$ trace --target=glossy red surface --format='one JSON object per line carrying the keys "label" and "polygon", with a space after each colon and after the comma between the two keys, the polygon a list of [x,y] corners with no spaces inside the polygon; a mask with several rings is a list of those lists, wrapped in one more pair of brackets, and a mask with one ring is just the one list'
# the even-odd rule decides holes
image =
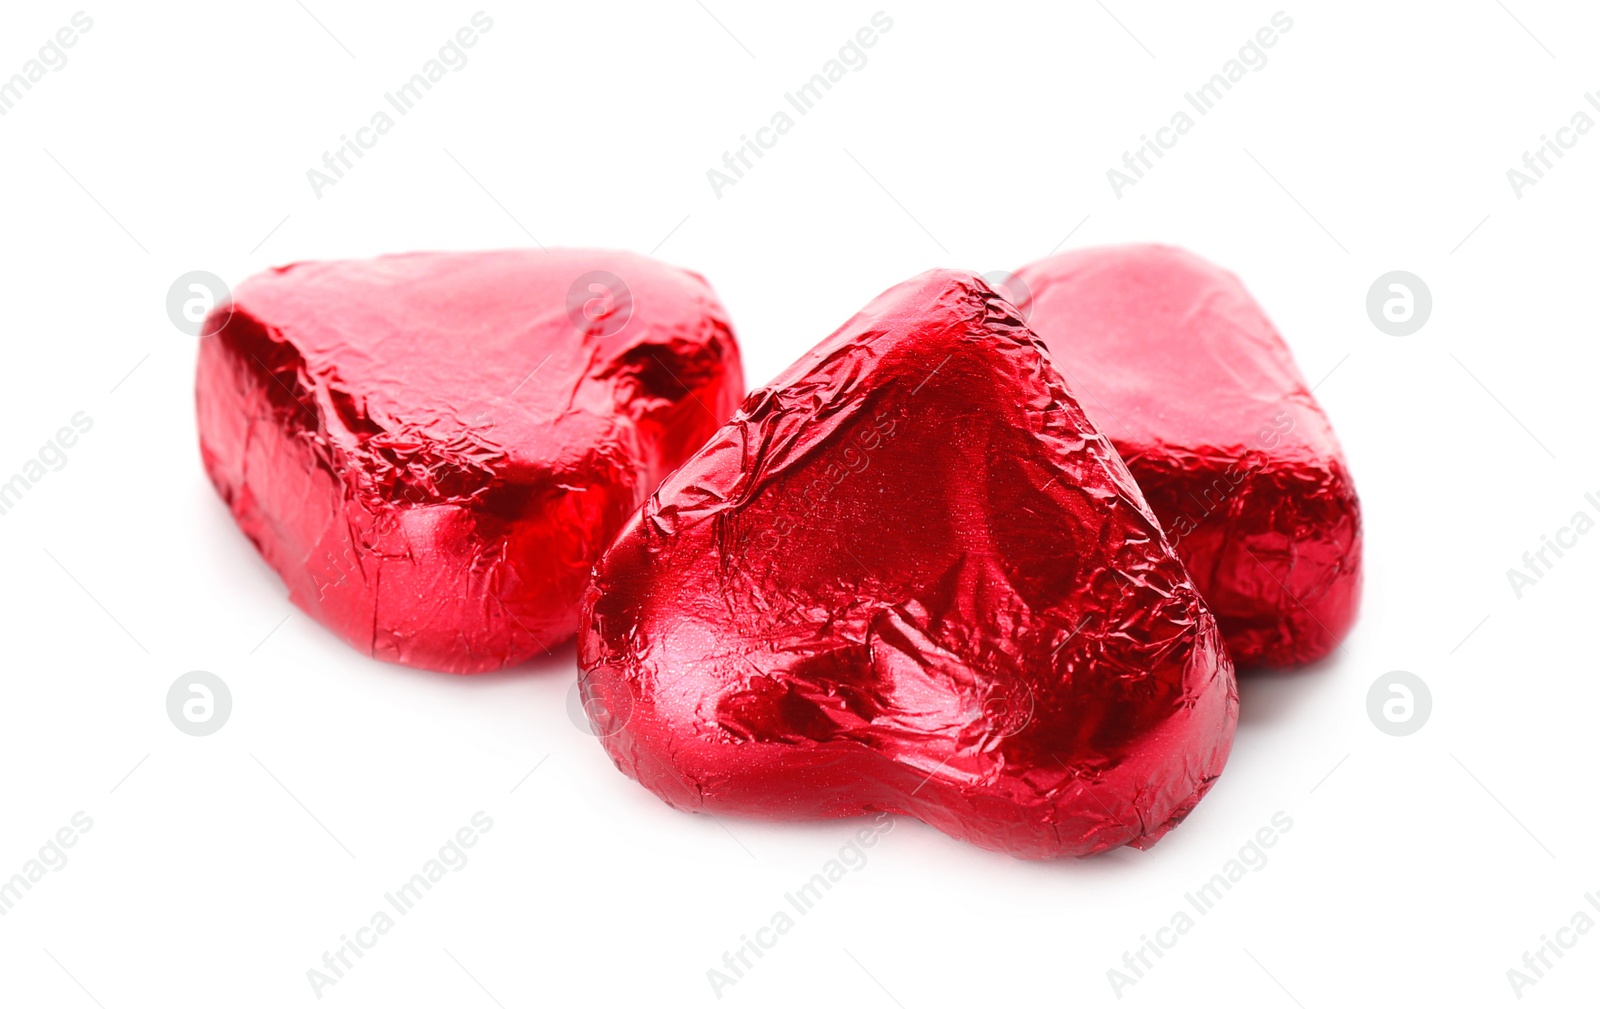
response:
{"label": "glossy red surface", "polygon": [[1117,454],[1089,422],[1013,308],[973,275],[934,270],[885,293],[745,403],[731,420],[651,497],[599,563],[579,636],[582,689],[597,733],[620,768],[677,808],[780,818],[839,817],[878,811],[904,812],[979,846],[1029,858],[1086,855],[1124,844],[1147,847],[1183,818],[1221,773],[1238,712],[1233,674],[1215,625]]}
{"label": "glossy red surface", "polygon": [[286,583],[295,604],[360,650],[381,659],[458,674],[510,666],[572,635],[590,566],[645,495],[728,417],[744,392],[739,356],[725,312],[700,276],[641,257],[617,252],[556,250],[395,255],[371,260],[293,264],[252,277],[210,317],[201,343],[196,392],[204,467],[243,530]]}
{"label": "glossy red surface", "polygon": [[1094,423],[1109,436],[1136,479],[1222,629],[1229,650],[1238,666],[1296,666],[1320,659],[1335,649],[1356,618],[1361,586],[1361,519],[1355,489],[1334,433],[1277,330],[1235,276],[1184,250],[1151,245],[1073,250],[1018,270],[1025,313]]}

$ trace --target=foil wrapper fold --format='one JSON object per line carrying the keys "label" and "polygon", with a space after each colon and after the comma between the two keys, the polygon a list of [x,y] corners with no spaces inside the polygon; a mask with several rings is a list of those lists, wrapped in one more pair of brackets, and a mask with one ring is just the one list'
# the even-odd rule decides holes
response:
{"label": "foil wrapper fold", "polygon": [[657,484],[727,419],[744,393],[740,358],[726,314],[702,277],[620,251],[512,251],[407,254],[360,261],[296,263],[252,277],[210,314],[201,340],[196,386],[200,446],[206,471],[240,527],[286,583],[293,603],[363,652],[391,662],[454,673],[474,673],[512,665],[573,635],[588,571],[620,526]]}
{"label": "foil wrapper fold", "polygon": [[1317,661],[1335,649],[1355,620],[1360,599],[1362,538],[1359,502],[1337,438],[1276,329],[1236,276],[1184,250],[1150,244],[1076,250],[1028,265],[1016,273],[1017,301],[1091,419],[1117,447],[1221,627],[1230,653],[1240,666],[1295,666]]}
{"label": "foil wrapper fold", "polygon": [[975,275],[935,270],[886,292],[746,402],[633,516],[597,566],[579,633],[580,684],[594,730],[619,768],[678,809],[773,818],[843,817],[885,811],[911,815],[974,845],[1026,858],[1088,855],[1121,845],[1149,846],[1185,817],[1222,771],[1238,715],[1233,671],[1215,624],[1117,452],[1086,416],[1015,309]]}

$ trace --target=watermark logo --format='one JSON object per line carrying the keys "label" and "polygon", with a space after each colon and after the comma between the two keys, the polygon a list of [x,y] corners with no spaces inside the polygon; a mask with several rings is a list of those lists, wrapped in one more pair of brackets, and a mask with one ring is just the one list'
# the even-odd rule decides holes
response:
{"label": "watermark logo", "polygon": [[621,277],[608,271],[598,270],[587,272],[578,277],[568,289],[566,300],[567,315],[575,328],[584,333],[594,333],[603,339],[621,332],[634,314],[631,290]]}
{"label": "watermark logo", "polygon": [[[1580,543],[1580,538],[1596,527],[1596,519],[1586,510],[1580,509],[1573,514],[1569,523],[1555,530],[1553,535],[1541,534],[1541,545],[1522,554],[1523,569],[1508,568],[1506,573],[1508,581],[1516,599],[1520,601],[1526,590],[1535,585],[1553,570],[1555,564]],[[1600,515],[1600,496],[1588,492],[1585,496],[1585,503]]]}
{"label": "watermark logo", "polygon": [[[1555,129],[1553,138],[1548,134],[1541,134],[1541,144],[1530,151],[1524,151],[1520,168],[1515,167],[1508,169],[1506,175],[1515,197],[1519,200],[1523,198],[1524,190],[1537,185],[1565,154],[1576,146],[1580,138],[1593,130],[1596,124],[1588,111],[1581,108],[1570,116],[1568,125]],[[1594,109],[1600,112],[1600,94],[1586,92],[1582,98]]]}
{"label": "watermark logo", "polygon": [[837,489],[848,477],[862,473],[871,467],[873,455],[896,436],[901,418],[881,413],[866,418],[847,439],[837,455],[800,480],[790,481],[787,497],[782,500],[780,507],[754,538],[754,545],[762,550],[775,550],[795,531],[810,527],[817,517],[828,513],[827,505]]}
{"label": "watermark logo", "polygon": [[221,729],[231,715],[231,692],[220,677],[208,671],[196,670],[184,674],[175,680],[168,691],[166,705],[169,718],[180,731],[192,736],[207,736]]}
{"label": "watermark logo", "polygon": [[[1174,546],[1197,530],[1209,517],[1223,509],[1225,505],[1253,473],[1251,462],[1239,461],[1231,464],[1209,484],[1186,495],[1189,500],[1181,503],[1185,510],[1168,523],[1168,539]],[[1257,452],[1266,452],[1274,449],[1295,429],[1295,417],[1288,412],[1280,410],[1276,412],[1258,428],[1251,447]],[[1188,507],[1191,500],[1197,509]]]}
{"label": "watermark logo", "polygon": [[1032,722],[1035,711],[1035,694],[1030,685],[1023,681],[1007,677],[992,682],[977,699],[975,724],[982,729],[985,737],[991,740],[1004,739],[1018,734]]}
{"label": "watermark logo", "polygon": [[75,846],[82,835],[93,829],[94,821],[84,811],[77,811],[71,817],[68,824],[61,827],[38,849],[36,855],[25,862],[20,870],[8,879],[0,879],[0,917],[9,913],[21,899],[46,877],[46,872],[58,872],[66,866],[68,859],[65,849]]}
{"label": "watermark logo", "polygon": [[1032,295],[1031,290],[1022,279],[1007,271],[991,271],[980,275],[981,279],[1016,308],[1024,321],[1028,321],[1031,311]]}
{"label": "watermark logo", "polygon": [[69,449],[75,447],[80,437],[94,427],[94,420],[85,411],[79,411],[70,417],[70,426],[61,426],[52,438],[45,443],[34,456],[25,461],[19,471],[7,479],[0,473],[0,515],[7,514],[17,506],[25,495],[51,472],[59,471],[67,466]]}
{"label": "watermark logo", "polygon": [[[219,277],[207,271],[198,270],[186,273],[176,279],[168,290],[166,301],[167,315],[175,327],[187,336],[198,337],[212,334],[221,330],[232,316],[231,293],[227,284]],[[206,331],[205,324],[207,318],[217,306],[226,306],[226,313]]]}
{"label": "watermark logo", "polygon": [[794,890],[783,894],[783,903],[769,918],[768,923],[740,936],[740,945],[724,952],[720,966],[709,967],[706,976],[713,993],[719,1001],[725,996],[726,990],[738,984],[771,949],[839,883],[868,864],[868,850],[876,845],[882,836],[894,828],[894,819],[887,813],[879,813],[869,825],[861,828],[807,880]]}
{"label": "watermark logo", "polygon": [[[1282,10],[1271,15],[1269,24],[1263,26],[1239,48],[1235,57],[1227,59],[1219,70],[1194,90],[1183,95],[1183,102],[1200,117],[1207,116],[1227,94],[1250,73],[1264,69],[1269,62],[1265,50],[1276,45],[1282,35],[1292,31],[1294,20]],[[1122,199],[1124,190],[1144,179],[1166,152],[1176,147],[1180,139],[1195,127],[1197,120],[1181,107],[1172,113],[1167,124],[1153,131],[1155,135],[1141,134],[1139,146],[1124,152],[1120,166],[1107,169],[1106,176],[1116,198]]]}
{"label": "watermark logo", "polygon": [[740,182],[761,158],[795,127],[797,119],[810,113],[826,94],[849,74],[863,69],[869,61],[865,50],[876,45],[881,35],[887,34],[895,23],[884,11],[878,11],[871,16],[869,25],[864,25],[839,48],[835,58],[828,59],[817,73],[794,90],[782,96],[787,109],[781,106],[770,115],[768,123],[754,130],[754,138],[747,134],[740,135],[740,145],[724,152],[720,167],[707,168],[706,176],[715,197],[721,200],[724,191]]}
{"label": "watermark logo", "polygon": [[1377,678],[1369,690],[1366,703],[1369,718],[1380,731],[1392,736],[1407,736],[1419,731],[1427,722],[1431,714],[1431,692],[1425,683],[1417,674],[1397,669]]}
{"label": "watermark logo", "polygon": [[339,145],[324,152],[320,167],[309,168],[305,174],[315,197],[320,200],[325,190],[338,184],[365,154],[375,148],[381,139],[394,128],[398,117],[407,116],[427,94],[450,74],[463,70],[469,61],[465,50],[475,46],[482,35],[493,30],[494,22],[483,10],[471,15],[470,25],[464,25],[437,50],[436,56],[425,61],[420,70],[392,91],[383,93],[383,101],[394,114],[381,107],[372,113],[367,124],[354,130],[354,137],[342,133]]}
{"label": "watermark logo", "polygon": [[603,739],[613,736],[628,726],[634,713],[634,698],[626,684],[611,698],[605,698],[585,687],[588,682],[587,678],[581,677],[574,681],[568,693],[566,708],[571,722],[582,732]]}
{"label": "watermark logo", "polygon": [[320,1001],[329,989],[344,979],[357,962],[394,928],[398,920],[410,914],[428,893],[451,873],[460,872],[469,862],[467,850],[477,845],[483,836],[494,828],[494,819],[481,810],[472,814],[469,824],[462,826],[439,847],[434,855],[426,860],[418,871],[393,891],[382,894],[384,905],[370,915],[367,924],[352,930],[354,935],[342,934],[338,945],[324,952],[320,965],[306,970],[306,978],[315,997]]}
{"label": "watermark logo", "polygon": [[58,72],[67,66],[68,58],[65,50],[76,45],[81,35],[89,32],[95,23],[83,10],[72,14],[69,24],[61,27],[38,51],[36,57],[28,59],[18,72],[6,79],[0,78],[0,116],[7,115],[13,108],[35,85],[43,80],[48,72]]}
{"label": "watermark logo", "polygon": [[1275,846],[1295,826],[1292,817],[1280,809],[1239,848],[1236,855],[1226,860],[1217,872],[1194,890],[1183,894],[1184,905],[1174,912],[1166,924],[1153,929],[1154,935],[1141,934],[1139,946],[1125,951],[1119,965],[1108,968],[1106,974],[1109,985],[1119,1000],[1123,998],[1126,990],[1143,980],[1159,961],[1239,884],[1250,875],[1262,871],[1270,861],[1267,850]]}
{"label": "watermark logo", "polygon": [[1385,334],[1393,336],[1407,336],[1419,331],[1430,318],[1432,306],[1431,293],[1425,282],[1415,274],[1405,271],[1391,271],[1377,278],[1368,290],[1366,301],[1367,313],[1374,326]]}
{"label": "watermark logo", "polygon": [[[1525,995],[1525,990],[1534,986],[1547,975],[1566,954],[1575,947],[1580,939],[1595,928],[1596,922],[1586,909],[1580,907],[1571,917],[1567,925],[1554,930],[1554,936],[1542,933],[1540,945],[1524,952],[1519,966],[1508,968],[1506,975],[1513,992],[1520,1001]],[[1583,894],[1583,899],[1595,912],[1600,913],[1600,891]]]}

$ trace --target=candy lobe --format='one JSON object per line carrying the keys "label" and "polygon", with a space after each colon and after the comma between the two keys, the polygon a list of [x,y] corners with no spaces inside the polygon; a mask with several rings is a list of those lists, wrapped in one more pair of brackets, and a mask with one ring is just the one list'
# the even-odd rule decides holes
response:
{"label": "candy lobe", "polygon": [[1335,649],[1355,620],[1360,596],[1362,539],[1359,502],[1338,441],[1277,330],[1235,276],[1183,250],[1153,244],[1069,251],[1018,270],[1021,307],[1090,417],[1113,440],[1222,629],[1229,651],[1240,666],[1293,666],[1317,661]]}
{"label": "candy lobe", "polygon": [[512,665],[573,635],[588,568],[647,493],[729,415],[743,392],[739,355],[724,311],[699,276],[627,253],[557,250],[546,252],[421,253],[358,261],[292,264],[252,278],[209,318],[200,350],[196,394],[202,456],[207,472],[240,526],[288,586],[293,603],[364,652],[389,661],[460,674]]}
{"label": "candy lobe", "polygon": [[972,275],[935,271],[888,291],[761,391],[649,498],[598,564],[580,629],[581,686],[597,733],[620,768],[677,808],[780,818],[838,817],[880,811],[905,812],[977,845],[1032,859],[1087,854],[1124,844],[1150,845],[1184,816],[1222,770],[1238,709],[1231,668],[1212,621],[1115,451],[1087,421],[1013,308]]}

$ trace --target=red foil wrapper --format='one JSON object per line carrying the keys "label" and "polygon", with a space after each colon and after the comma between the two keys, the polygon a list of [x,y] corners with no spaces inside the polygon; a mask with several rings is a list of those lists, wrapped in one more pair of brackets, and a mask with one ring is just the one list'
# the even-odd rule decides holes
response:
{"label": "red foil wrapper", "polygon": [[1019,304],[1096,425],[1108,435],[1134,475],[1220,626],[1235,663],[1291,667],[1321,659],[1336,647],[1356,618],[1361,584],[1361,525],[1358,499],[1336,437],[1276,329],[1235,276],[1186,251],[1151,244],[1072,251],[1029,265],[1016,273]]}
{"label": "red foil wrapper", "polygon": [[363,652],[393,662],[458,674],[510,666],[574,634],[578,602],[592,564],[649,491],[726,420],[744,392],[740,359],[726,315],[702,277],[638,256],[613,251],[520,251],[421,253],[362,261],[299,263],[254,276],[208,318],[200,350],[196,389],[201,450],[207,472],[241,528],[287,584],[293,603]]}
{"label": "red foil wrapper", "polygon": [[1218,776],[1230,747],[1238,708],[1233,676],[1219,633],[1122,461],[1086,418],[1014,308],[973,275],[935,270],[888,291],[745,403],[731,421],[653,494],[598,564],[579,635],[582,692],[593,725],[618,767],[677,808],[775,818],[841,817],[883,811],[908,814],[976,845],[1030,859],[1086,855],[1124,844],[1147,847],[1183,818]]}

